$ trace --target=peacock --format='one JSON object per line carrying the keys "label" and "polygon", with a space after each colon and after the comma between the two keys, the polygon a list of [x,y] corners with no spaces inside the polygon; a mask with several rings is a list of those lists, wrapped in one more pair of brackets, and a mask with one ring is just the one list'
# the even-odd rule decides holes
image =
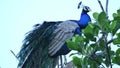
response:
{"label": "peacock", "polygon": [[[66,41],[66,40],[70,39],[76,34],[81,35],[81,30],[85,28],[91,20],[90,16],[87,14],[90,10],[91,9],[87,6],[83,6],[82,8],[82,12],[81,15],[80,20],[74,20],[58,21],[44,21],[42,25],[38,24],[35,25],[35,28],[27,33],[26,32],[26,36],[24,40],[23,39],[23,44],[20,51],[17,56],[19,61],[18,66],[18,68],[56,68],[54,67],[58,64],[59,58],[58,60],[58,56],[62,55],[66,55],[67,54],[71,51],[68,47]],[[80,6],[81,2],[79,5]]]}

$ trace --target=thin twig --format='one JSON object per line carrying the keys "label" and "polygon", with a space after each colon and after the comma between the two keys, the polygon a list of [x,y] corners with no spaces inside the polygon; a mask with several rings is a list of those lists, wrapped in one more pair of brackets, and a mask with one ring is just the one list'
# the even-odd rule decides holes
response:
{"label": "thin twig", "polygon": [[109,0],[106,0],[106,9],[107,19],[108,17],[108,4]]}
{"label": "thin twig", "polygon": [[98,0],[98,2],[103,12],[105,12],[105,11],[100,0]]}
{"label": "thin twig", "polygon": [[56,68],[61,68],[59,67],[60,63],[60,60],[59,62],[60,57],[58,57],[58,66],[57,64],[58,67]]}
{"label": "thin twig", "polygon": [[17,60],[18,60],[17,56],[15,54],[12,50],[10,50],[11,52]]}
{"label": "thin twig", "polygon": [[110,68],[112,68],[112,64],[111,60],[110,56],[111,57],[109,50],[109,48],[107,42],[107,34],[105,37],[106,46],[106,50],[108,58],[108,63],[109,61]]}
{"label": "thin twig", "polygon": [[62,55],[60,55],[61,67],[62,68],[63,68],[63,64]]}
{"label": "thin twig", "polygon": [[64,56],[64,63],[66,66],[67,63],[67,59],[65,54]]}
{"label": "thin twig", "polygon": [[113,42],[116,38],[112,39],[107,42],[107,45]]}

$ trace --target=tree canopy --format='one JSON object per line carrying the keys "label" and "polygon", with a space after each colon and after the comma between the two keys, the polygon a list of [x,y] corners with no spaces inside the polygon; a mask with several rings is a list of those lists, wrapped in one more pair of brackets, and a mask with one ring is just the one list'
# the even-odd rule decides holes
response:
{"label": "tree canopy", "polygon": [[[118,11],[112,14],[113,19],[111,21],[108,17],[108,0],[106,0],[106,10],[103,9],[103,6],[102,6],[100,1],[98,0],[99,4],[100,4],[101,8],[103,11],[99,13],[98,12],[94,12],[93,14],[93,18],[96,20],[94,22],[90,22],[87,27],[83,30],[82,31],[82,36],[76,35],[71,39],[73,40],[67,40],[68,46],[71,49],[77,51],[77,53],[73,53],[71,54],[73,57],[73,61],[72,59],[73,64],[79,68],[88,68],[88,67],[92,68],[96,68],[98,67],[103,68],[108,67],[112,68],[114,64],[120,65],[120,60],[119,62],[120,58],[120,30],[119,32],[120,26],[120,9],[116,10]],[[113,50],[112,47],[113,47],[116,46],[118,47],[117,50]],[[111,34],[111,36],[108,35]],[[112,38],[109,38],[110,37]],[[76,56],[77,55],[79,56]]]}

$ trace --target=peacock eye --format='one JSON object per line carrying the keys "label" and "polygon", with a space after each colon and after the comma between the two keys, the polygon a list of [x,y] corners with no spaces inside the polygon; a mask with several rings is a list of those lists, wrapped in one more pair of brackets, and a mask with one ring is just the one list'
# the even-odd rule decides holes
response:
{"label": "peacock eye", "polygon": [[88,8],[86,7],[84,7],[84,9],[86,12]]}

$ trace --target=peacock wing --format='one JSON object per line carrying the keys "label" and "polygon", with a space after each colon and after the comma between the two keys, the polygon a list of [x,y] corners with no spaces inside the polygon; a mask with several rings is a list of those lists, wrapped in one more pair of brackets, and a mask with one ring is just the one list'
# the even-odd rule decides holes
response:
{"label": "peacock wing", "polygon": [[63,47],[67,39],[71,39],[74,34],[77,27],[79,27],[78,24],[72,21],[66,20],[68,21],[64,21],[58,25],[54,32],[53,31],[54,36],[51,41],[49,45],[49,52],[50,56],[53,56],[61,49],[62,45]]}

